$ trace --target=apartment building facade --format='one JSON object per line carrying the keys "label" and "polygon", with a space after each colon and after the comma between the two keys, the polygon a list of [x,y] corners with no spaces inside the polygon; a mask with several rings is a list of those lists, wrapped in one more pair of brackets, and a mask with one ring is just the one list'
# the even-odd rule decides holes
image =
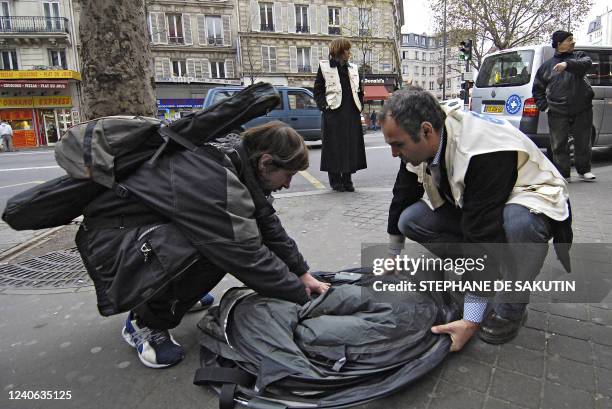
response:
{"label": "apartment building facade", "polygon": [[328,57],[331,40],[342,36],[349,39],[353,44],[351,61],[363,68],[366,84],[387,87],[390,92],[400,85],[399,33],[403,20],[402,0],[345,1],[333,0],[293,1],[237,0],[239,41],[238,50],[242,81],[246,84],[259,81],[266,81],[278,85],[306,87],[313,87],[320,60]]}
{"label": "apartment building facade", "polygon": [[443,87],[445,87],[446,99],[457,98],[461,90],[462,74],[466,72],[465,62],[459,59],[458,47],[447,46],[446,69],[446,80],[444,84],[443,71],[443,45],[441,36],[433,36],[425,34],[406,33],[401,36],[402,78],[405,85],[417,85],[434,94],[437,98],[442,99],[443,95]]}
{"label": "apartment building facade", "polygon": [[192,110],[200,108],[208,90],[212,87],[223,85],[237,85],[241,84],[237,62],[237,14],[234,0],[197,1],[193,0],[147,0],[147,15],[153,58],[158,108],[158,116],[168,119],[175,119]]}
{"label": "apartment building facade", "polygon": [[0,118],[7,121],[14,130],[13,140],[16,147],[33,147],[41,145],[54,144],[68,127],[80,121],[80,110],[79,99],[80,89],[79,58],[76,46],[76,32],[72,0],[45,1],[35,0],[9,0],[0,2]]}
{"label": "apartment building facade", "polygon": [[588,39],[587,44],[591,45],[612,46],[612,10],[608,10],[602,14],[589,23],[587,34]]}

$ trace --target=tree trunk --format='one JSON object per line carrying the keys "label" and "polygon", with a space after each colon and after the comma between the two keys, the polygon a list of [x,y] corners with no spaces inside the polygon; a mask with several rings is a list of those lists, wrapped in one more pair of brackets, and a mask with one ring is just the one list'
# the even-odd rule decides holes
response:
{"label": "tree trunk", "polygon": [[124,0],[119,2],[108,0],[81,0],[80,29],[82,65],[83,116],[87,119],[112,115],[140,115],[154,117],[156,113],[156,103],[154,91],[154,78],[152,74],[152,60],[144,0]]}

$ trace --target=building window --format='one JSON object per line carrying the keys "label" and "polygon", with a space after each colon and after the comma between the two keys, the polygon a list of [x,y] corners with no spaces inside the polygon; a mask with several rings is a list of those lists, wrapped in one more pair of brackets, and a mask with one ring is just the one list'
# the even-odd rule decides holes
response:
{"label": "building window", "polygon": [[309,33],[308,20],[308,6],[304,5],[295,5],[296,25],[296,33]]}
{"label": "building window", "polygon": [[446,88],[450,88],[451,86],[451,79],[447,79],[447,83]]}
{"label": "building window", "polygon": [[17,52],[14,50],[4,50],[0,51],[1,55],[2,70],[18,70],[17,56]]}
{"label": "building window", "polygon": [[387,63],[382,63],[381,65],[381,69],[383,72],[387,72],[391,71],[391,64]]}
{"label": "building window", "polygon": [[402,69],[402,73],[405,74],[409,74],[409,67],[407,66],[403,66]]}
{"label": "building window", "polygon": [[183,30],[182,25],[182,14],[166,14],[167,18],[168,28],[168,42],[172,44],[184,44]]}
{"label": "building window", "polygon": [[426,73],[427,67],[422,67],[422,74],[423,76],[427,75]]}
{"label": "building window", "polygon": [[57,30],[61,29],[60,9],[59,2],[43,2],[43,9],[46,22],[46,26],[47,30]]}
{"label": "building window", "polygon": [[210,65],[211,78],[226,78],[225,73],[225,62],[221,61],[217,61],[215,62],[211,62]]}
{"label": "building window", "polygon": [[266,31],[270,32],[274,31],[273,14],[273,3],[260,3],[260,11],[261,31]]}
{"label": "building window", "polygon": [[336,7],[329,7],[328,11],[329,15],[328,29],[330,35],[341,35],[340,20],[340,8]]}
{"label": "building window", "polygon": [[264,72],[272,72],[270,73],[276,72],[276,47],[270,46],[262,46],[262,64]]}
{"label": "building window", "polygon": [[359,36],[371,36],[371,10],[364,8],[359,8]]}
{"label": "building window", "polygon": [[66,56],[65,50],[49,50],[49,57],[50,65],[53,66],[62,67],[63,69],[67,69],[67,65]]}
{"label": "building window", "polygon": [[415,76],[416,74],[418,77],[419,73],[419,66],[415,66],[414,69]]}
{"label": "building window", "polygon": [[186,62],[185,60],[173,60],[172,63],[172,73],[174,77],[186,77],[187,75]]}
{"label": "building window", "polygon": [[435,76],[435,67],[430,67],[430,71],[429,69],[430,73],[429,74],[433,76],[434,74]]}
{"label": "building window", "polygon": [[206,22],[208,42],[209,45],[223,45],[222,30],[222,20],[220,16],[206,16]]}
{"label": "building window", "polygon": [[310,53],[310,48],[297,48],[297,60],[298,72],[311,72]]}
{"label": "building window", "polygon": [[431,81],[429,83],[429,90],[434,90],[434,83],[435,82]]}
{"label": "building window", "polygon": [[6,31],[10,31],[11,27],[10,11],[9,4],[7,1],[3,1],[1,2],[0,3],[0,30]]}

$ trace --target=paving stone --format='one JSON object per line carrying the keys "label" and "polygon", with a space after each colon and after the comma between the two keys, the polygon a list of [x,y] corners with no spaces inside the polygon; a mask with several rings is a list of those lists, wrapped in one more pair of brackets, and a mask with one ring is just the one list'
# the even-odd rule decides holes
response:
{"label": "paving stone", "polygon": [[548,341],[548,354],[557,354],[562,357],[588,364],[593,363],[592,354],[592,349],[590,343],[587,341],[560,335],[553,334]]}
{"label": "paving stone", "polygon": [[544,386],[544,395],[541,409],[591,409],[595,407],[595,401],[592,395],[587,392],[555,384],[547,381]]}
{"label": "paving stone", "polygon": [[509,370],[518,372],[535,377],[542,377],[543,373],[544,357],[544,353],[531,350],[516,345],[508,344],[501,347],[497,366]]}
{"label": "paving stone", "polygon": [[485,403],[484,408],[485,409],[515,409],[520,407],[515,404],[516,403],[511,403],[507,402],[497,399],[489,397],[488,398]]}
{"label": "paving stone", "polygon": [[612,409],[612,399],[605,398],[601,398],[596,400],[596,408],[599,409]]}
{"label": "paving stone", "polygon": [[540,311],[534,309],[530,309],[528,313],[528,318],[524,325],[526,327],[545,331],[547,330],[548,320],[548,313]]}
{"label": "paving stone", "polygon": [[602,325],[612,326],[612,310],[591,307],[591,322]]}
{"label": "paving stone", "polygon": [[587,340],[591,338],[591,329],[592,325],[590,322],[586,322],[554,315],[551,315],[549,319],[549,332],[566,335],[572,337]]}
{"label": "paving stone", "polygon": [[454,354],[446,361],[442,376],[443,380],[466,387],[474,389],[480,392],[486,392],[491,374],[491,367],[480,362],[471,359],[460,354]]}
{"label": "paving stone", "polygon": [[581,363],[556,356],[548,357],[547,364],[547,371],[546,378],[550,381],[568,386],[574,388],[584,390],[591,392],[595,392],[595,380],[592,366]]}
{"label": "paving stone", "polygon": [[598,367],[595,370],[595,371],[598,382],[598,393],[608,397],[612,398],[612,370]]}
{"label": "paving stone", "polygon": [[543,351],[545,348],[545,334],[543,331],[537,330],[530,328],[523,327],[519,332],[516,338],[509,343],[516,345],[522,346],[522,347],[534,350]]}
{"label": "paving stone", "polygon": [[522,375],[513,373],[500,369],[496,369],[493,375],[493,379],[490,391],[491,396],[515,403],[530,408],[538,408],[540,401],[540,391],[543,381]]}
{"label": "paving stone", "polygon": [[607,369],[612,369],[612,347],[607,346],[593,343],[593,352],[595,360],[595,365],[602,367],[609,368]]}
{"label": "paving stone", "polygon": [[612,328],[604,326],[598,325],[593,325],[591,332],[591,338],[593,342],[604,345],[612,346]]}
{"label": "paving stone", "polygon": [[461,350],[461,355],[469,357],[479,361],[485,362],[490,364],[494,363],[497,358],[497,355],[499,351],[499,346],[486,343],[477,337],[473,337],[471,341]]}
{"label": "paving stone", "polygon": [[422,409],[426,407],[431,398],[435,386],[437,382],[437,378],[428,375],[413,384],[412,384],[403,391],[392,395],[363,405],[355,406],[355,409],[377,409],[381,408],[390,409]]}
{"label": "paving stone", "polygon": [[548,312],[554,315],[586,321],[589,319],[588,310],[585,305],[581,304],[573,303],[551,303],[548,307]]}
{"label": "paving stone", "polygon": [[441,381],[437,388],[429,408],[442,409],[475,408],[479,408],[482,406],[484,399],[484,395],[473,390],[464,388],[460,386],[443,381]]}

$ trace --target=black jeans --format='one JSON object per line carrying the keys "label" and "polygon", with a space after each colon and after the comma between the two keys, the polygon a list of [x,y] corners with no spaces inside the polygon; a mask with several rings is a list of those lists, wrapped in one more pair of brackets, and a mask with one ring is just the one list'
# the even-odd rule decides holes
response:
{"label": "black jeans", "polygon": [[573,135],[574,145],[574,159],[576,170],[579,174],[584,174],[591,171],[592,125],[592,119],[593,115],[592,108],[576,115],[566,115],[550,112],[548,114],[548,120],[550,132],[550,140],[553,157],[553,162],[564,178],[569,177],[571,167],[568,141],[570,133]]}
{"label": "black jeans", "polygon": [[179,325],[183,317],[196,302],[205,294],[211,291],[221,280],[226,274],[204,258],[196,263],[177,279],[173,280],[162,290],[146,302],[136,307],[132,310],[137,316],[138,323],[150,328],[163,330],[173,328]]}

